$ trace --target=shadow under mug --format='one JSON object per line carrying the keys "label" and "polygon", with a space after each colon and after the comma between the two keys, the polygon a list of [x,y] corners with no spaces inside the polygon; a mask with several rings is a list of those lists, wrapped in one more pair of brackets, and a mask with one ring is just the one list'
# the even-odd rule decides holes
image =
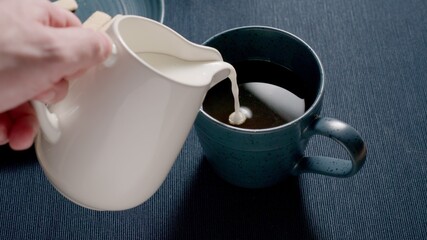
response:
{"label": "shadow under mug", "polygon": [[[218,34],[207,40],[204,44],[217,49],[225,61],[233,65],[239,62],[249,60],[262,60],[272,62],[288,68],[298,76],[298,83],[286,83],[285,79],[273,84],[281,85],[297,95],[305,99],[305,112],[297,119],[277,127],[262,129],[245,129],[222,123],[205,112],[202,107],[199,112],[194,125],[205,156],[218,175],[227,181],[237,186],[252,188],[259,188],[274,185],[289,176],[308,172],[337,177],[349,177],[358,172],[365,162],[367,149],[366,145],[357,130],[340,120],[320,116],[324,91],[324,74],[320,60],[310,46],[295,35],[279,29],[263,26],[246,26],[228,30]],[[304,152],[310,138],[315,135],[321,135],[332,139],[339,143],[350,155],[350,159],[341,159],[324,156],[305,156]],[[268,76],[258,81],[268,83]],[[237,78],[238,84],[242,83],[240,78],[237,70]]]}

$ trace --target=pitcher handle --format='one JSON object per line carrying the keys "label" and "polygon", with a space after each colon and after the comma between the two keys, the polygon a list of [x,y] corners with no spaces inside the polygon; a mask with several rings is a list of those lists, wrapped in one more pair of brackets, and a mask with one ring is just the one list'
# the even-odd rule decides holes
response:
{"label": "pitcher handle", "polygon": [[349,177],[358,172],[363,165],[366,159],[367,148],[365,143],[358,132],[351,126],[337,119],[324,117],[319,117],[314,120],[304,133],[305,137],[309,138],[315,135],[321,135],[330,138],[334,140],[344,147],[344,148],[350,155],[351,160],[347,160],[323,156],[306,156],[300,159],[294,169],[294,174],[296,175],[300,173],[308,172],[331,176],[338,177]]}
{"label": "pitcher handle", "polygon": [[36,100],[32,100],[31,103],[33,107],[34,108],[43,134],[47,141],[52,144],[56,143],[59,139],[61,135],[61,132],[59,128],[59,122],[58,118],[56,114],[50,112],[48,108],[45,104],[41,102]]}
{"label": "pitcher handle", "polygon": [[[57,142],[61,136],[61,132],[59,126],[59,121],[58,116],[54,113],[50,112],[48,108],[45,104],[41,102],[36,100],[32,100],[31,103],[35,111],[43,134],[47,141],[53,144]],[[83,23],[83,27],[92,29],[98,31],[105,31],[105,29],[113,20],[109,15],[103,12],[96,11]],[[103,63],[104,67],[109,67],[113,66],[116,61],[117,55],[117,49],[116,45],[112,43],[112,48],[111,53]],[[121,15],[116,15],[115,18],[121,17]]]}

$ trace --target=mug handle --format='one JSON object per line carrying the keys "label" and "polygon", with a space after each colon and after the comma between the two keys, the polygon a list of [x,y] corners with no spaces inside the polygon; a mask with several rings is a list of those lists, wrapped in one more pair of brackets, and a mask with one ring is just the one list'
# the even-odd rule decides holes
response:
{"label": "mug handle", "polygon": [[345,150],[350,154],[351,160],[347,160],[323,156],[308,156],[302,157],[295,167],[293,172],[296,174],[308,172],[337,177],[349,177],[358,172],[363,165],[366,159],[367,148],[365,143],[358,132],[351,126],[337,119],[324,117],[317,117],[304,132],[304,137],[309,138],[315,135],[321,135],[330,138],[334,140],[344,147]]}

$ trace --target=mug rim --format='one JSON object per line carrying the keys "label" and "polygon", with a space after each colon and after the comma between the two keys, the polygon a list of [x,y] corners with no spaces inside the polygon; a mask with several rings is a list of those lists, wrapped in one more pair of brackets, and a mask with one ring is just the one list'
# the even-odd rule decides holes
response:
{"label": "mug rim", "polygon": [[319,72],[320,84],[318,92],[314,101],[311,105],[302,115],[295,119],[291,121],[281,125],[273,127],[267,128],[253,129],[243,128],[226,124],[216,119],[210,115],[206,113],[203,109],[203,104],[199,110],[199,114],[201,113],[215,124],[225,128],[239,132],[252,133],[262,133],[279,130],[280,129],[287,128],[301,121],[309,116],[314,110],[321,103],[324,92],[324,70],[320,59],[316,53],[311,46],[307,44],[304,40],[294,34],[289,32],[282,29],[277,28],[269,26],[257,25],[250,25],[246,26],[242,26],[229,29],[218,33],[212,36],[201,44],[208,46],[207,44],[215,39],[219,38],[231,32],[241,31],[244,30],[271,31],[278,32],[294,39],[299,42],[307,49],[308,49],[314,58],[319,68]]}

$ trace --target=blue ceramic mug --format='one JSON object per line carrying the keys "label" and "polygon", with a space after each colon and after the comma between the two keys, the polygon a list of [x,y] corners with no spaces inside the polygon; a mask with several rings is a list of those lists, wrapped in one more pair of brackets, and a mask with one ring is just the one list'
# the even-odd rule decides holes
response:
{"label": "blue ceramic mug", "polygon": [[[225,180],[235,185],[250,188],[258,188],[270,186],[282,181],[289,176],[308,172],[337,177],[349,177],[358,172],[365,162],[367,149],[363,140],[357,130],[340,120],[320,116],[324,91],[324,76],[321,62],[311,47],[295,35],[279,29],[262,26],[247,26],[233,29],[220,33],[207,40],[204,44],[217,49],[222,54],[224,61],[234,65],[239,62],[252,59],[268,61],[288,68],[298,76],[298,83],[293,85],[294,90],[305,98],[305,109],[302,114],[293,120],[282,125],[269,128],[257,129],[250,129],[226,124],[209,115],[202,107],[199,112],[195,122],[195,128],[205,156],[216,172]],[[310,138],[315,135],[321,135],[332,139],[339,143],[350,155],[349,159],[341,159],[324,156],[306,156],[304,152]],[[260,78],[259,81],[268,83],[269,78],[266,74],[265,78]],[[242,74],[236,67],[238,84],[242,84],[238,79]],[[281,85],[280,81],[273,84]]]}

